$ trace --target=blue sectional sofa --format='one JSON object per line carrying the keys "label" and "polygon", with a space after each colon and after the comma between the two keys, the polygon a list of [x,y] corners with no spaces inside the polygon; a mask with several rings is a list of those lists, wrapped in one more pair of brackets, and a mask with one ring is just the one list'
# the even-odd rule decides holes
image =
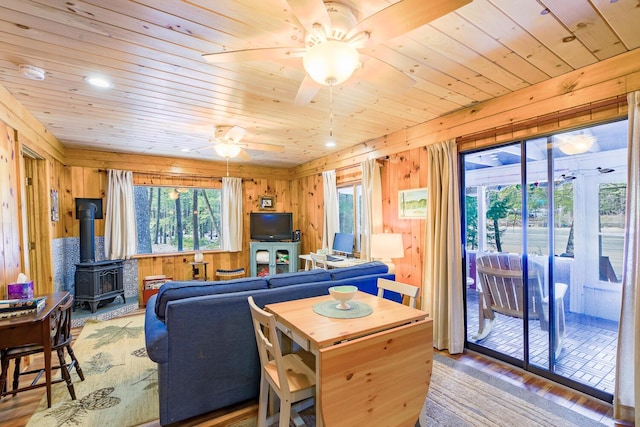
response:
{"label": "blue sectional sofa", "polygon": [[220,282],[184,281],[167,282],[147,303],[145,323],[145,336],[147,352],[150,358],[158,364],[158,378],[160,425],[166,425],[258,397],[260,372],[257,348],[247,299],[251,294],[259,306],[267,304],[328,294],[328,287],[344,284],[353,284],[366,293],[377,294],[377,278],[395,279],[395,275],[387,273],[388,267],[379,261],[330,270],[314,270],[268,276],[261,278],[253,277]]}

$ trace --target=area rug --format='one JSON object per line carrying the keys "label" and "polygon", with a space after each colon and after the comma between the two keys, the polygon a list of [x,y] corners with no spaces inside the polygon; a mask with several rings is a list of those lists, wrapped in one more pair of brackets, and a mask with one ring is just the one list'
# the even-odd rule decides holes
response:
{"label": "area rug", "polygon": [[74,369],[72,377],[77,399],[72,401],[65,383],[55,384],[52,388],[52,407],[47,409],[46,394],[42,399],[36,411],[29,421],[27,427],[100,426],[112,426],[116,427],[133,426],[159,418],[156,364],[149,359],[146,353],[144,338],[144,315],[135,315],[103,321],[88,321],[73,345],[73,349],[85,376],[85,380],[81,382]]}
{"label": "area rug", "polygon": [[[497,426],[510,427],[514,426],[525,427],[570,427],[574,426],[592,427],[605,425],[502,380],[451,359],[435,354],[429,393],[416,427],[442,427]],[[256,427],[256,417],[233,423],[230,427]],[[305,414],[304,419],[309,427],[315,426],[315,416]]]}

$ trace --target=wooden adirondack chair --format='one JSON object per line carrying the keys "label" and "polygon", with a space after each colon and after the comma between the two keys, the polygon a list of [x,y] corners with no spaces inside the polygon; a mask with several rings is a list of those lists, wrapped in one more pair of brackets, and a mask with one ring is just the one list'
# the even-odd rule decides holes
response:
{"label": "wooden adirondack chair", "polygon": [[[523,293],[523,277],[521,259],[521,254],[493,253],[478,257],[476,264],[478,278],[479,306],[479,329],[477,335],[471,338],[478,340],[485,338],[493,328],[495,317],[495,312],[512,317],[523,318],[525,301]],[[528,271],[529,295],[527,299],[529,319],[539,319],[541,330],[549,331],[549,301],[542,285],[544,281],[540,268],[531,262]],[[557,358],[560,354],[565,331],[564,296],[568,287],[565,283],[555,283],[554,295],[555,301],[555,327],[556,343],[554,351]]]}

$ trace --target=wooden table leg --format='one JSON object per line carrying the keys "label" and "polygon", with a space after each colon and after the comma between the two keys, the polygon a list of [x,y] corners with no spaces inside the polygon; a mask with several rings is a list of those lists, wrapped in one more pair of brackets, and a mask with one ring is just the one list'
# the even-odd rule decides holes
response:
{"label": "wooden table leg", "polygon": [[46,385],[47,403],[47,407],[50,408],[52,399],[52,392],[51,388],[52,384],[51,361],[52,345],[49,332],[50,326],[49,322],[42,322],[42,333],[43,341],[44,357],[45,371]]}

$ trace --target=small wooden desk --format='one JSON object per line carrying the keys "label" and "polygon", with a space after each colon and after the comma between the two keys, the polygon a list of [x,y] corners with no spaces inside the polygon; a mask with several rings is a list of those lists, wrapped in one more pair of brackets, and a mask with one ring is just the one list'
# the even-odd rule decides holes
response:
{"label": "small wooden desk", "polygon": [[51,332],[50,317],[54,310],[69,296],[69,292],[64,291],[40,296],[47,296],[45,307],[41,311],[36,314],[31,314],[13,318],[0,320],[0,348],[17,347],[32,344],[42,345],[44,351],[44,358],[46,385],[46,390],[48,407],[51,407],[51,386],[52,382],[51,373]]}
{"label": "small wooden desk", "polygon": [[425,312],[359,291],[353,300],[369,304],[373,309],[373,313],[367,316],[353,319],[339,319],[322,316],[312,310],[316,303],[331,299],[330,295],[266,305],[265,309],[275,315],[280,329],[303,348],[312,352],[316,357],[316,426],[346,427],[372,425],[414,426],[427,395],[431,374],[433,354],[432,341],[432,323]]}
{"label": "small wooden desk", "polygon": [[[202,280],[206,281],[208,280],[207,269],[207,265],[209,264],[208,260],[203,262],[190,262],[190,264],[192,268],[192,280]],[[200,271],[200,266],[202,266],[203,270],[203,276]]]}

